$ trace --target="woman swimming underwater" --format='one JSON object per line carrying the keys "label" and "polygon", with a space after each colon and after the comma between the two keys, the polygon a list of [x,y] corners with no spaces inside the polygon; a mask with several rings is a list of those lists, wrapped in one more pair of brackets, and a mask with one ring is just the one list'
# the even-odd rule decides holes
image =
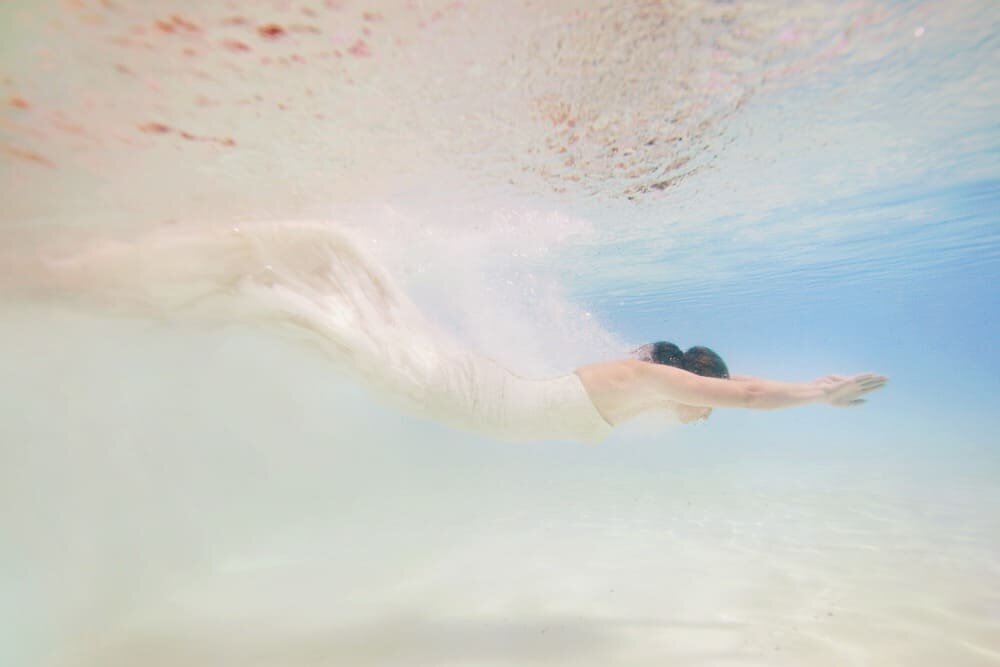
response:
{"label": "woman swimming underwater", "polygon": [[641,347],[632,358],[585,365],[562,377],[538,380],[522,378],[489,359],[467,351],[429,322],[377,263],[365,254],[346,232],[327,223],[288,222],[227,227],[171,229],[133,239],[91,243],[80,249],[28,259],[24,256],[5,259],[0,275],[5,290],[37,298],[53,298],[130,316],[272,326],[306,340],[401,408],[457,427],[515,441],[557,439],[600,441],[616,426],[649,411],[667,411],[683,424],[706,419],[714,407],[770,409],[817,403],[845,406],[863,403],[863,396],[886,385],[886,377],[869,373],[847,377],[829,375],[812,382],[794,383],[730,375],[724,361],[707,347],[694,347],[684,352],[671,343],[659,342]]}
{"label": "woman swimming underwater", "polygon": [[[855,406],[864,403],[863,396],[884,386],[889,379],[871,372],[852,376],[828,375],[811,382],[794,383],[744,376],[731,377],[723,360],[712,349],[696,346],[683,353],[674,343],[658,342],[638,348],[634,357],[582,366],[570,374],[553,379],[537,380],[523,379],[487,359],[463,355],[442,366],[442,379],[435,386],[446,389],[452,406],[461,406],[458,413],[436,415],[440,419],[509,440],[566,439],[593,442],[603,440],[614,427],[648,412],[665,412],[684,424],[706,420],[714,407],[772,409],[820,403],[836,406]],[[434,400],[424,405],[433,412]]]}

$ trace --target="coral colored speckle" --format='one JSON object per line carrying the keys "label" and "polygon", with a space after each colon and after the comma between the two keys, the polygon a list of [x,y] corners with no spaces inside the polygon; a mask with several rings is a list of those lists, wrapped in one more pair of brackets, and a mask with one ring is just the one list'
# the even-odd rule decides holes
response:
{"label": "coral colored speckle", "polygon": [[10,97],[10,102],[11,106],[21,109],[27,109],[30,105],[27,100],[23,98],[18,96]]}
{"label": "coral colored speckle", "polygon": [[359,39],[348,48],[348,53],[357,57],[367,57],[371,56],[371,52],[367,43],[363,39]]}
{"label": "coral colored speckle", "polygon": [[169,133],[173,131],[170,127],[164,124],[156,122],[151,122],[139,126],[140,131],[148,133],[161,134]]}
{"label": "coral colored speckle", "polygon": [[51,168],[55,168],[55,163],[36,152],[11,146],[4,146],[4,151],[13,156],[20,159],[33,162]]}
{"label": "coral colored speckle", "polygon": [[234,16],[224,19],[222,22],[223,25],[232,26],[240,26],[245,25],[249,22],[245,17],[239,16]]}
{"label": "coral colored speckle", "polygon": [[60,130],[73,135],[82,136],[86,134],[86,130],[79,124],[61,119],[56,119],[52,121],[52,126]]}
{"label": "coral colored speckle", "polygon": [[171,21],[177,26],[189,32],[200,32],[200,27],[196,24],[183,18],[183,17],[176,15],[171,15]]}
{"label": "coral colored speckle", "polygon": [[258,33],[263,37],[271,39],[275,39],[285,35],[285,29],[276,24],[267,24],[258,27]]}
{"label": "coral colored speckle", "polygon": [[190,57],[192,57],[197,55],[197,51],[192,48],[188,47],[182,50],[183,55]]}
{"label": "coral colored speckle", "polygon": [[364,12],[362,15],[363,20],[368,21],[379,21],[383,20],[383,15],[379,12]]}
{"label": "coral colored speckle", "polygon": [[158,20],[154,23],[156,27],[163,32],[170,33],[176,33],[177,27],[171,22],[162,20]]}
{"label": "coral colored speckle", "polygon": [[203,142],[216,143],[228,147],[236,146],[236,141],[231,138],[220,138],[200,136],[183,130],[180,134],[185,140]]}
{"label": "coral colored speckle", "polygon": [[233,51],[250,51],[250,46],[243,42],[239,40],[233,39],[227,39],[222,42],[223,46]]}

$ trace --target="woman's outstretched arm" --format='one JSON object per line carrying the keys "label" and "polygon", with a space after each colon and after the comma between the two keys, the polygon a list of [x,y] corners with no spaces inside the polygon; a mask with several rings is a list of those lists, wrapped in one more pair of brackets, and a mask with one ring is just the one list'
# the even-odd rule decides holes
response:
{"label": "woman's outstretched arm", "polygon": [[666,398],[683,404],[707,407],[740,407],[754,409],[774,409],[816,403],[825,403],[837,406],[859,405],[864,402],[862,396],[885,385],[889,378],[877,374],[867,373],[850,376],[825,376],[814,381],[801,383],[785,382],[745,376],[728,379],[702,377],[677,368],[661,365],[647,364],[644,369],[657,391]]}

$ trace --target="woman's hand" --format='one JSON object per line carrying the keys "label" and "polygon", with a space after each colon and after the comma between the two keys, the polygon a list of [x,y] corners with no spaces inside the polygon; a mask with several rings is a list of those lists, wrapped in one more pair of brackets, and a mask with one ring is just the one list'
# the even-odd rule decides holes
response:
{"label": "woman's hand", "polygon": [[864,373],[848,377],[836,375],[828,375],[815,380],[814,384],[823,391],[824,401],[831,405],[843,407],[863,404],[865,400],[860,397],[881,388],[888,382],[888,377],[871,373]]}

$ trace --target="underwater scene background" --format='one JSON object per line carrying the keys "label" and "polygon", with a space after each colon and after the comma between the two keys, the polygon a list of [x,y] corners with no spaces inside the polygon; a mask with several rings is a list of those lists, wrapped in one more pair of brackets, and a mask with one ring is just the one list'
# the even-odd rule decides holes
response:
{"label": "underwater scene background", "polygon": [[[1000,664],[1000,470],[997,327],[1000,232],[1000,11],[993,2],[670,2],[355,0],[244,2],[11,1],[0,4],[0,343],[0,663],[16,665],[906,665]],[[508,444],[395,410],[378,385],[433,340],[481,353],[528,377],[547,377],[660,340],[712,346],[736,373],[792,380],[873,370],[892,379],[860,409],[807,408],[774,412],[716,410],[707,424],[686,428],[650,418],[618,429],[600,446],[558,442]],[[352,238],[367,259],[342,278],[385,274],[419,312],[421,327],[358,329],[359,368],[242,309],[207,304],[197,318],[178,317],[179,293],[149,289],[150,265],[217,279],[229,259],[197,253],[131,265],[124,285],[144,308],[108,309],[110,298],[43,298],[25,286],[24,260],[100,243],[264,223],[277,249],[300,219]]]}

